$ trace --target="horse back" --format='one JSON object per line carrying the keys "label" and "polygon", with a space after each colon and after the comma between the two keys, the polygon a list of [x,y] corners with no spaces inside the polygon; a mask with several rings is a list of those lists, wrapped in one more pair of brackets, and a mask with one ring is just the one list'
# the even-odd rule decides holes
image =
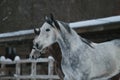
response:
{"label": "horse back", "polygon": [[120,48],[120,39],[115,39],[117,40],[113,40],[115,45],[116,46]]}

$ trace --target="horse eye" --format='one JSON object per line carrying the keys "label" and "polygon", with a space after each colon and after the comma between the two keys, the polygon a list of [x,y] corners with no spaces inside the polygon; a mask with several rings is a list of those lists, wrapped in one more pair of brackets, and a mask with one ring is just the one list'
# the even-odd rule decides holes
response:
{"label": "horse eye", "polygon": [[51,30],[50,29],[46,29],[47,32]]}

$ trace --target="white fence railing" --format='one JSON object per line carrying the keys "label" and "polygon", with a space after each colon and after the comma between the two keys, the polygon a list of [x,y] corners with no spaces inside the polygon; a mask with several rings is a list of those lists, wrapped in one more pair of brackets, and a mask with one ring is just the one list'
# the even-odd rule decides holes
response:
{"label": "white fence railing", "polygon": [[82,21],[75,22],[69,23],[69,26],[73,28],[82,28],[80,27],[84,28],[82,27],[88,27],[95,26],[108,24],[113,23],[119,23],[120,21],[120,15],[116,16],[114,16],[103,18],[94,19]]}
{"label": "white fence railing", "polygon": [[[47,80],[59,79],[59,77],[58,76],[53,74],[53,69],[54,71],[53,67],[54,69],[54,59],[50,57],[46,58],[40,58],[36,60],[27,59],[25,60],[11,61],[0,61],[1,68],[0,69],[1,69],[0,72],[0,80],[9,79],[13,80],[13,79],[17,80],[26,79],[24,80],[29,79],[33,80],[40,79],[49,79]],[[44,75],[37,75],[36,72],[37,72],[36,69],[37,63],[45,63],[43,62],[48,62],[48,74]],[[4,76],[5,74],[5,70],[4,72],[5,65],[9,65],[7,64],[15,64],[15,72],[14,76],[6,76],[8,75]],[[21,69],[20,65],[24,63],[24,64],[31,63],[31,74],[29,75],[22,75],[20,74],[22,70]],[[27,68],[26,66],[25,68]]]}
{"label": "white fence railing", "polygon": [[[89,25],[89,27],[93,26],[102,25],[113,23],[120,23],[120,15],[116,16],[114,16],[103,18],[94,19],[82,21],[75,22],[69,23],[69,26],[72,28],[79,28],[88,27]],[[32,29],[28,30],[23,30],[12,32],[2,33],[0,34],[0,38],[12,37],[26,35],[35,33],[34,32],[34,30]]]}

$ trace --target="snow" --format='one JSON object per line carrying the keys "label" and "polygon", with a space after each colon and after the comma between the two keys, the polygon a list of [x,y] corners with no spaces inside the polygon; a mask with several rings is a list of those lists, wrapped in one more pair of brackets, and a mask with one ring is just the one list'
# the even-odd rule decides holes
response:
{"label": "snow", "polygon": [[4,61],[11,62],[12,60],[8,58]]}
{"label": "snow", "polygon": [[20,59],[20,57],[19,56],[15,56],[14,61],[19,61]]}
{"label": "snow", "polygon": [[6,61],[5,56],[1,56],[0,59],[0,61],[5,61],[5,59]]}
{"label": "snow", "polygon": [[53,60],[55,59],[51,56],[50,56],[47,58]]}
{"label": "snow", "polygon": [[1,56],[0,58],[0,62],[1,61],[11,62],[12,60],[8,58],[5,58],[5,56]]}

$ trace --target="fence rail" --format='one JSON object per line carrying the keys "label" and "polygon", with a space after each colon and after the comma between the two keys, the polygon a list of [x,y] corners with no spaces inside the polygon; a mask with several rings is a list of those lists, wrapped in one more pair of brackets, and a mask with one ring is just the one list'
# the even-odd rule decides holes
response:
{"label": "fence rail", "polygon": [[[103,18],[94,19],[82,21],[75,22],[69,23],[69,26],[72,28],[78,28],[89,27],[99,25],[103,25],[113,23],[120,23],[120,15],[116,16],[114,16]],[[32,29],[28,30],[21,30],[13,32],[3,33],[0,34],[0,38],[12,37],[26,35],[35,33],[34,32],[34,30]]]}
{"label": "fence rail", "polygon": [[[53,65],[54,67],[54,60],[53,57],[52,59],[50,55],[48,58],[40,58],[36,60],[27,59],[23,60],[13,61],[0,61],[1,67],[0,74],[1,72],[0,76],[0,80],[7,79],[13,79],[17,80],[26,79],[30,79],[34,80],[39,79],[49,79],[47,80],[59,79],[59,77],[58,76],[53,74],[53,69],[54,71],[53,67],[54,69]],[[36,69],[37,63],[45,63],[43,62],[48,62],[48,75],[37,75],[36,73]],[[24,63],[31,63],[31,74],[29,75],[21,75],[20,72],[21,74],[21,69],[20,65]],[[7,64],[15,64],[16,66],[15,67],[15,71],[16,71],[14,75],[15,76],[9,76],[5,75],[5,70],[4,72],[5,65],[9,65]]]}

